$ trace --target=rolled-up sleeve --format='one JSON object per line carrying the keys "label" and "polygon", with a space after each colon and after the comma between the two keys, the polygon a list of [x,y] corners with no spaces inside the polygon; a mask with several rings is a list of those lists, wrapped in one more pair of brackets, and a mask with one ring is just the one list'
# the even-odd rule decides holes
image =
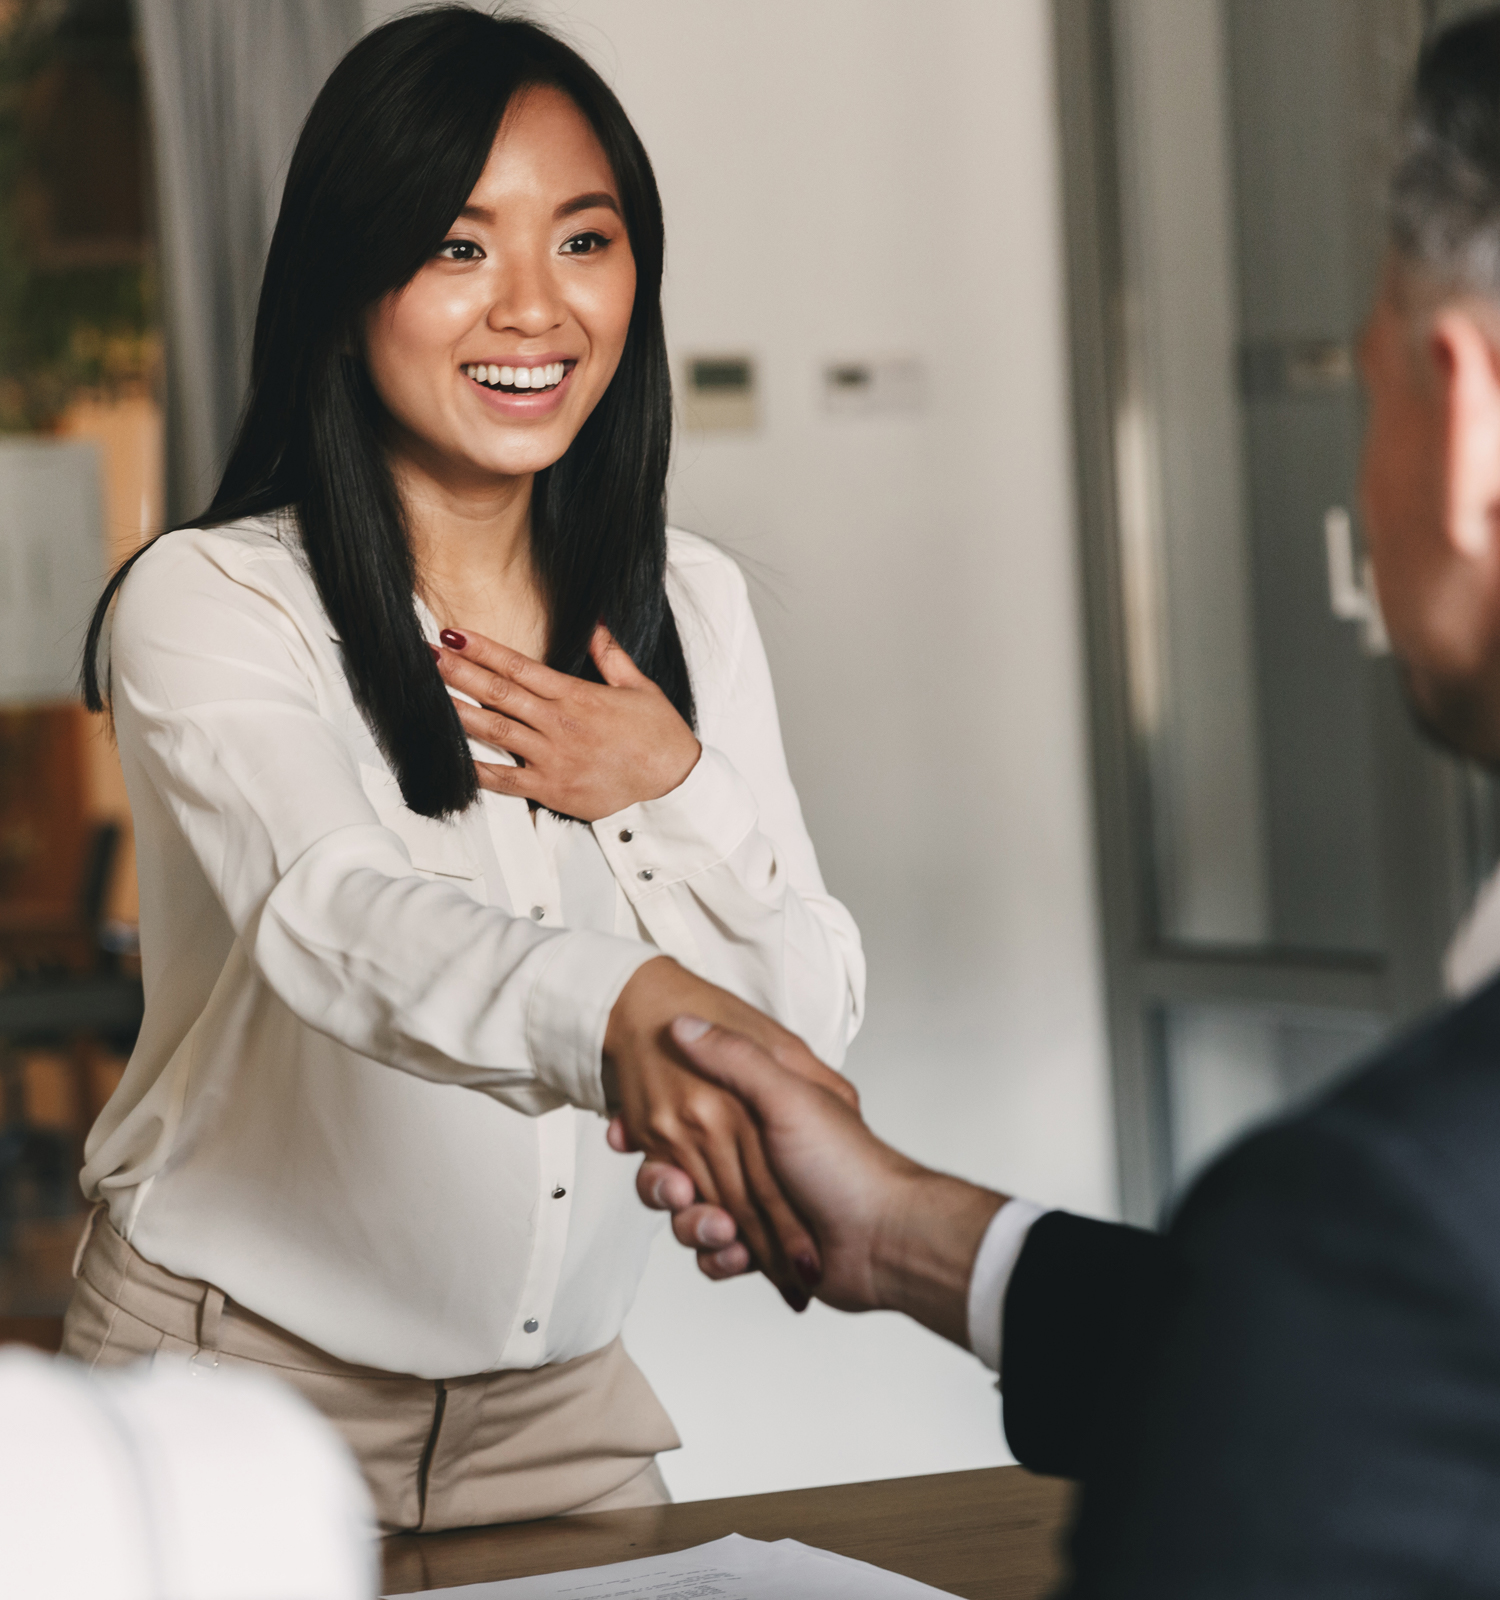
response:
{"label": "rolled-up sleeve", "polygon": [[704,562],[712,579],[677,603],[685,640],[703,639],[693,683],[699,696],[702,755],[682,785],[658,799],[639,803],[594,823],[594,832],[619,884],[652,937],[705,977],[766,1011],[801,1036],[824,1061],[840,1066],[863,1017],[865,966],[858,929],[846,908],[827,892],[786,763],[769,666],[741,574],[731,561],[715,554]]}
{"label": "rolled-up sleeve", "polygon": [[365,1056],[433,1081],[465,1085],[533,1115],[566,1103],[604,1110],[599,1057],[609,1012],[629,976],[656,952],[634,940],[601,933],[547,928],[471,898],[462,885],[419,874],[402,837],[382,824],[363,787],[357,761],[331,707],[320,703],[319,642],[271,584],[257,584],[254,565],[216,555],[211,536],[179,532],[146,554],[123,587],[110,643],[114,707],[121,752],[141,769],[181,830],[251,963],[275,995],[303,1022]]}

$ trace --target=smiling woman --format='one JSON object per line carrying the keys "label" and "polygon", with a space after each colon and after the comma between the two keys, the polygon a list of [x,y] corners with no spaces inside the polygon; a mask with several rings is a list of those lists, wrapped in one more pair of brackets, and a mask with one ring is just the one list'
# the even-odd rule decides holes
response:
{"label": "smiling woman", "polygon": [[[66,1328],[65,1351],[97,1363],[178,1347],[275,1367],[327,1413],[357,1450],[386,1528],[436,1528],[648,1502],[664,1493],[653,1459],[676,1435],[618,1340],[654,1228],[618,1150],[645,1150],[682,1168],[733,1217],[746,1249],[799,1310],[819,1277],[816,1247],[769,1173],[755,1125],[738,1101],[688,1070],[667,1030],[686,1011],[735,1027],[848,1096],[787,1030],[837,1066],[863,1010],[858,931],[824,888],[785,765],[768,671],[741,575],[713,547],[663,524],[671,407],[660,307],[662,212],[646,154],[614,96],[582,59],[538,27],[448,6],[394,21],[356,45],[319,95],[294,154],[262,288],[245,416],[213,504],[117,571],[96,611],[85,671],[90,704],[111,700],[139,843],[146,1014],[138,1050],[87,1142],[84,1189],[100,1202]],[[107,679],[96,668],[109,603],[117,595]]]}

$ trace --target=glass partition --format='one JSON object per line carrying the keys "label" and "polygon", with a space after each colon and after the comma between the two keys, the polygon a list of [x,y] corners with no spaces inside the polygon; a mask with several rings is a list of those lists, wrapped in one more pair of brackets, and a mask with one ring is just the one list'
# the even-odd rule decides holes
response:
{"label": "glass partition", "polygon": [[1363,414],[1354,350],[1381,271],[1386,176],[1422,31],[1462,7],[1442,0],[1055,0],[1068,212],[1068,259],[1103,905],[1124,1211],[1143,1222],[1224,1138],[1279,1107],[1439,999],[1442,951],[1467,900],[1500,849],[1494,782],[1428,747],[1411,727],[1361,547],[1356,489]]}
{"label": "glass partition", "polygon": [[[1385,147],[1356,107],[1381,102],[1381,58],[1339,0],[1116,0],[1112,9],[1123,246],[1124,382],[1115,439],[1131,713],[1146,772],[1151,895],[1158,938],[1171,944],[1378,953],[1384,948],[1370,694],[1363,653],[1380,647],[1378,624],[1360,629],[1335,611],[1328,581],[1330,541],[1349,541],[1362,412],[1352,351],[1378,268],[1377,184]],[[1348,545],[1349,588],[1363,600],[1358,551]]]}

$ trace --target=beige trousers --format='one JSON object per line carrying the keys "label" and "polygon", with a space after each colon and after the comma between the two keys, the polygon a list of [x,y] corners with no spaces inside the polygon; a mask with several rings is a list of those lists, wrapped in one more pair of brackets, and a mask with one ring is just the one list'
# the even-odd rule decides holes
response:
{"label": "beige trousers", "polygon": [[600,1351],[542,1368],[430,1380],[348,1365],[235,1304],[211,1285],[177,1276],[141,1257],[96,1209],[75,1261],[75,1289],[65,1318],[62,1354],[87,1364],[112,1366],[170,1351],[210,1365],[262,1367],[295,1388],[330,1420],[352,1448],[371,1490],[383,1532],[424,1531],[663,1503],[670,1498],[655,1462],[655,1453],[681,1445],[671,1421],[618,1338]]}

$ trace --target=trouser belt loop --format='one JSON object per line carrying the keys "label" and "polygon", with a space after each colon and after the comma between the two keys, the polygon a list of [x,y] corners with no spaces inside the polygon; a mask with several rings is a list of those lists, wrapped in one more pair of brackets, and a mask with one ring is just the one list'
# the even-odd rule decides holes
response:
{"label": "trouser belt loop", "polygon": [[75,1280],[80,1277],[85,1253],[92,1238],[97,1223],[101,1215],[107,1208],[107,1201],[99,1200],[91,1209],[77,1244],[72,1261],[71,1274]]}
{"label": "trouser belt loop", "polygon": [[200,1350],[218,1353],[220,1324],[226,1298],[223,1292],[216,1287],[207,1286],[199,1310],[198,1343]]}

